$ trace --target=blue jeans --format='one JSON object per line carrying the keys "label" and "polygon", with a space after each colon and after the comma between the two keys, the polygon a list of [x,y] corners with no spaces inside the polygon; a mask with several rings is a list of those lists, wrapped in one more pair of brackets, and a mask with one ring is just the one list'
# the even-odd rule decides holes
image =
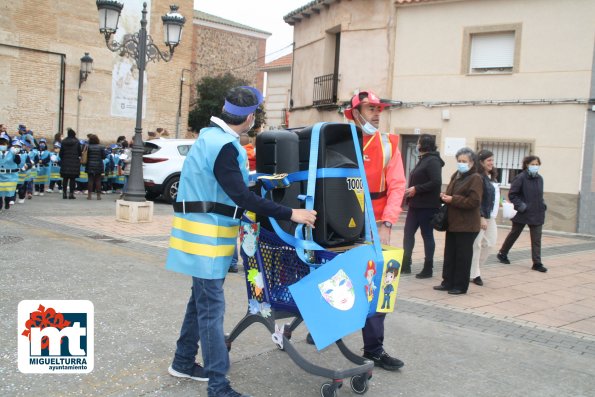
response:
{"label": "blue jeans", "polygon": [[237,269],[238,267],[238,252],[237,241],[236,244],[233,255],[231,263],[230,269]]}
{"label": "blue jeans", "polygon": [[223,327],[225,307],[224,293],[223,289],[224,279],[205,279],[193,277],[192,292],[187,307],[179,338],[172,367],[177,370],[187,372],[192,370],[198,350],[198,342],[201,341],[203,359],[205,372],[209,378],[208,387],[208,396],[214,396],[228,386],[229,382],[226,377],[230,366],[228,351],[226,346]]}

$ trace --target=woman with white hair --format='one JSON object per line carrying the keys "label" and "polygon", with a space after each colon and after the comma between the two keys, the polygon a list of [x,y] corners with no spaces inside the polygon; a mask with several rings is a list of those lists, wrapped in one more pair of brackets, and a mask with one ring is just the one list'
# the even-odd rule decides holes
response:
{"label": "woman with white hair", "polygon": [[482,178],[476,171],[476,154],[469,148],[464,147],[456,152],[457,170],[452,176],[445,193],[441,193],[440,198],[448,207],[447,217],[448,223],[445,244],[443,270],[443,280],[441,284],[432,288],[441,291],[447,291],[452,295],[466,294],[468,288],[473,252],[473,244],[480,230],[480,205],[482,200],[483,188]]}

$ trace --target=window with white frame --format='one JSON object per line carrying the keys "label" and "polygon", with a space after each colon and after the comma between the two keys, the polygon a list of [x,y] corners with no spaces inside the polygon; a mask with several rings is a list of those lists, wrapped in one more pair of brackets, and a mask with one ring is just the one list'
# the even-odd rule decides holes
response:
{"label": "window with white frame", "polygon": [[521,51],[522,23],[509,23],[511,24],[490,25],[472,26],[464,27],[463,34],[463,45],[461,69],[461,74],[472,75],[501,74],[517,73],[519,70]]}
{"label": "window with white frame", "polygon": [[514,67],[515,45],[515,31],[508,31],[506,32],[484,33],[471,34],[470,39],[470,50],[469,73],[491,73],[512,72]]}
{"label": "window with white frame", "polygon": [[509,187],[512,181],[522,170],[522,163],[524,158],[532,153],[532,144],[529,142],[512,142],[500,141],[478,140],[477,145],[478,151],[483,150],[488,150],[494,153],[494,165],[498,172],[498,181],[502,187]]}

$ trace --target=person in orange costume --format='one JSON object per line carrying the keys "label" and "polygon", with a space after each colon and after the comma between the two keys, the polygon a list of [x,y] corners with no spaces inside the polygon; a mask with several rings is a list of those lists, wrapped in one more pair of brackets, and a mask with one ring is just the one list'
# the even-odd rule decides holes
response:
{"label": "person in orange costume", "polygon": [[[371,91],[363,91],[352,97],[350,105],[345,111],[345,116],[363,130],[363,154],[366,176],[371,195],[375,218],[378,224],[379,236],[382,244],[390,244],[392,227],[397,221],[402,209],[401,206],[406,186],[406,182],[401,154],[398,148],[398,135],[383,134],[378,130],[381,113],[387,105],[381,102],[379,98]],[[391,356],[385,352],[383,347],[385,314],[377,314],[368,318],[362,332],[364,344],[364,357],[373,361],[375,365],[393,371],[401,368],[404,364],[400,359]]]}

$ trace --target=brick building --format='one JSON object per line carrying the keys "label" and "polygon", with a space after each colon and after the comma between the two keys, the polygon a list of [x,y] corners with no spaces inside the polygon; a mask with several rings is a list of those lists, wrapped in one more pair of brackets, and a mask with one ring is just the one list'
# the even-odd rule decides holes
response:
{"label": "brick building", "polygon": [[[95,132],[103,142],[114,141],[119,134],[130,137],[134,134],[138,73],[131,61],[107,49],[103,35],[99,33],[97,8],[94,0],[16,1],[0,0],[0,123],[8,125],[10,135],[15,135],[18,124],[24,123],[39,136],[51,137],[58,131],[64,133],[67,127],[75,128],[81,137]],[[271,34],[194,10],[192,0],[179,0],[179,12],[187,18],[182,39],[170,62],[148,62],[146,69],[144,91],[143,132],[161,127],[168,129],[172,135],[176,130],[185,131],[191,95],[195,90],[195,82],[207,75],[216,75],[229,70],[235,75],[263,88],[263,72],[258,70],[264,63],[266,39]],[[155,44],[164,52],[162,16],[169,12],[169,0],[147,0],[148,16],[148,30]],[[121,39],[122,34],[137,32],[140,27],[142,2],[135,0],[118,0],[124,4],[116,38]],[[93,59],[93,71],[79,87],[80,58],[87,52]]]}
{"label": "brick building", "polygon": [[262,91],[264,83],[264,73],[260,68],[264,65],[266,45],[266,39],[272,35],[267,32],[218,17],[195,9],[194,14],[192,69],[193,81],[198,82],[202,77],[219,75],[229,72],[235,76],[245,80]]}
{"label": "brick building", "polygon": [[[119,135],[133,136],[136,117],[114,111],[114,70],[124,59],[106,48],[104,36],[99,33],[97,8],[94,0],[16,1],[0,0],[0,118],[0,122],[7,125],[10,133],[15,134],[18,123],[25,123],[38,135],[49,137],[67,127],[79,127],[79,136],[96,132],[102,141],[113,141]],[[144,131],[161,126],[174,132],[180,91],[179,83],[182,70],[191,64],[192,40],[186,39],[191,25],[193,0],[179,0],[179,12],[187,18],[184,34],[171,62],[149,63],[146,69]],[[162,16],[169,12],[169,0],[149,0],[148,5],[149,32],[160,49],[164,51]],[[128,29],[135,33],[140,27],[142,3],[135,0],[125,0],[117,34]],[[93,71],[79,89],[80,59],[87,51],[94,60]],[[184,95],[181,121],[187,123],[188,95]],[[132,103],[136,103],[136,94],[125,99]],[[136,70],[130,69],[129,77],[133,80]]]}

